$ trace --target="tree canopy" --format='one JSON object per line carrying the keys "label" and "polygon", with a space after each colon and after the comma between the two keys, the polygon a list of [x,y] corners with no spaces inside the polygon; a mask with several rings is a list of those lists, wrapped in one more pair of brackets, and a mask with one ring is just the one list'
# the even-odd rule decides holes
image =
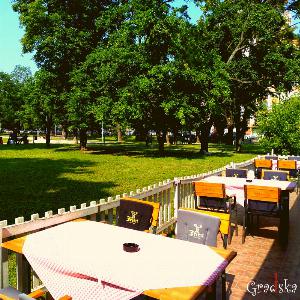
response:
{"label": "tree canopy", "polygon": [[[25,31],[22,41],[24,52],[34,52],[34,58],[40,69],[33,78],[30,94],[15,107],[26,112],[20,115],[28,122],[38,123],[47,129],[47,143],[50,144],[50,131],[54,121],[79,134],[81,148],[86,149],[87,131],[103,122],[119,129],[131,127],[147,133],[150,129],[155,131],[162,154],[167,132],[171,131],[175,135],[179,129],[195,130],[200,137],[202,153],[208,151],[208,143],[211,126],[216,127],[219,135],[223,136],[224,129],[228,128],[228,140],[232,144],[232,131],[236,128],[236,144],[238,150],[250,116],[255,114],[266,95],[272,91],[287,92],[299,81],[299,49],[293,42],[297,37],[287,15],[288,10],[299,14],[299,1],[216,0],[194,1],[199,9],[200,18],[196,24],[190,22],[186,5],[174,9],[174,1],[158,0],[107,0],[103,1],[91,0],[78,1],[56,0],[13,0],[13,7],[20,15],[20,22]],[[2,81],[7,83],[8,90],[15,88],[8,77],[3,73]],[[17,113],[13,118],[18,124]],[[12,97],[9,101],[18,101]]]}
{"label": "tree canopy", "polygon": [[273,148],[276,153],[282,154],[299,155],[300,153],[300,97],[298,96],[274,105],[273,103],[271,111],[266,108],[261,111],[258,115],[258,128],[261,135],[260,143],[269,153]]}

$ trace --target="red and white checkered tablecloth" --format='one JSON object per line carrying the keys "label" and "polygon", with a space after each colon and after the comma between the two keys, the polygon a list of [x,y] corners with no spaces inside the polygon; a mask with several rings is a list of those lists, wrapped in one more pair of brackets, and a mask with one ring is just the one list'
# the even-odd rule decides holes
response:
{"label": "red and white checkered tablecloth", "polygon": [[[106,224],[89,221],[81,222],[70,222],[29,235],[24,243],[23,252],[32,267],[55,300],[64,295],[71,295],[73,300],[124,300],[133,298],[145,290],[176,287],[207,285],[211,284],[227,264],[226,260],[207,246],[123,228]],[[126,241],[140,244],[140,250],[134,254],[123,251],[123,245]]]}

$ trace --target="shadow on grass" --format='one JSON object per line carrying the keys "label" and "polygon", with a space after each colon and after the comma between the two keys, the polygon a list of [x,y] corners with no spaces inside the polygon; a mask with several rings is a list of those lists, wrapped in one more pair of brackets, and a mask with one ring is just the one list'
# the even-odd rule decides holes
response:
{"label": "shadow on grass", "polygon": [[[111,155],[141,157],[160,158],[157,145],[156,143],[146,146],[144,142],[131,142],[125,143],[107,142],[104,144],[88,144],[88,153],[102,155],[108,154]],[[200,146],[199,144],[193,144],[191,145],[175,145],[165,146],[165,149],[163,157],[171,157],[181,159],[204,159],[208,157],[231,157],[236,154],[234,146],[222,144],[209,144],[209,155],[204,155],[199,152]],[[46,144],[30,144],[26,145],[4,145],[0,150],[10,150],[14,151],[19,150],[47,149]],[[79,151],[79,145],[62,144],[51,144],[50,149],[53,149],[58,152],[66,152]],[[260,154],[264,153],[262,148],[257,144],[245,144],[242,149],[241,154]]]}
{"label": "shadow on grass", "polygon": [[49,148],[45,144],[39,143],[35,143],[37,144],[29,144],[23,145],[25,144],[11,145],[0,145],[0,153],[1,151],[1,150],[6,151],[15,151],[19,150],[19,151],[35,149],[62,149],[73,151],[74,150],[78,150],[80,146],[76,145],[64,144],[51,144]]}
{"label": "shadow on grass", "polygon": [[[89,153],[96,155],[115,155],[120,156],[145,157],[153,158],[170,157],[180,159],[205,159],[209,157],[230,157],[234,155],[229,152],[220,152],[222,151],[214,152],[210,152],[209,155],[204,155],[200,153],[198,149],[194,145],[190,146],[185,145],[181,146],[175,145],[165,147],[164,154],[163,156],[159,155],[157,148],[152,146],[148,147],[144,145],[135,143],[133,144],[113,144],[97,145],[93,145],[88,147]],[[57,149],[57,151],[67,151],[64,149]]]}
{"label": "shadow on grass", "polygon": [[112,182],[102,182],[101,179],[96,182],[92,182],[80,179],[82,173],[86,176],[89,171],[86,169],[94,164],[89,161],[85,161],[70,159],[67,160],[63,159],[59,160],[41,159],[15,158],[11,159],[0,158],[0,220],[7,219],[10,223],[14,222],[14,217],[23,216],[28,220],[31,214],[38,213],[42,216],[45,211],[52,210],[56,212],[58,208],[64,208],[68,209],[72,205],[77,205],[95,200],[109,196],[109,190],[116,185]]}

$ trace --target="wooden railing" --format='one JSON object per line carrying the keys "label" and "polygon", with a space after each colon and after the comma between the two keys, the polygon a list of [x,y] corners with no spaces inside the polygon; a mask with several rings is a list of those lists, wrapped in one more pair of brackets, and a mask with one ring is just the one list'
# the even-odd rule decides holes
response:
{"label": "wooden railing", "polygon": [[[0,244],[5,241],[19,237],[59,224],[81,218],[85,218],[96,221],[106,220],[109,224],[114,224],[118,215],[118,210],[121,196],[117,196],[90,202],[89,204],[84,203],[79,206],[71,206],[68,211],[64,208],[58,209],[57,213],[50,211],[45,212],[44,216],[40,217],[39,214],[32,214],[30,220],[25,221],[23,217],[17,217],[14,224],[9,225],[6,220],[0,222]],[[122,196],[130,196],[150,201],[159,202],[161,205],[159,217],[159,225],[157,229],[157,233],[167,230],[176,223],[177,211],[179,207],[183,207],[194,208],[194,202],[192,182],[199,180],[212,175],[221,175],[227,167],[247,168],[251,170],[254,158],[245,162],[237,164],[232,163],[222,168],[206,173],[167,180],[135,191],[128,194],[123,194]],[[40,282],[33,274],[33,278],[31,287],[26,286],[26,281],[28,285],[28,274],[30,274],[30,270],[22,257],[17,255],[17,289],[24,291],[34,289]],[[7,287],[9,283],[8,252],[6,249],[0,247],[0,287]]]}

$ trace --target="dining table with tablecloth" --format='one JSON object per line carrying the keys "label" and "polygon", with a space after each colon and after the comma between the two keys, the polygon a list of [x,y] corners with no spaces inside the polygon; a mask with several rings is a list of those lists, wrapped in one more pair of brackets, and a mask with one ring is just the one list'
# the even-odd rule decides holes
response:
{"label": "dining table with tablecloth", "polygon": [[[179,288],[209,286],[213,284],[236,254],[232,251],[214,248],[203,245],[138,231],[93,221],[69,222],[34,233],[2,244],[2,247],[16,251],[25,256],[30,265],[55,300],[66,294],[72,296],[72,300],[95,299],[123,300],[131,299],[145,291],[166,291]],[[137,244],[140,250],[132,253],[123,250],[123,244],[128,242]],[[192,289],[194,297],[197,293],[198,287],[196,291]],[[226,253],[221,255],[220,251]],[[192,299],[187,297],[181,299]]]}

